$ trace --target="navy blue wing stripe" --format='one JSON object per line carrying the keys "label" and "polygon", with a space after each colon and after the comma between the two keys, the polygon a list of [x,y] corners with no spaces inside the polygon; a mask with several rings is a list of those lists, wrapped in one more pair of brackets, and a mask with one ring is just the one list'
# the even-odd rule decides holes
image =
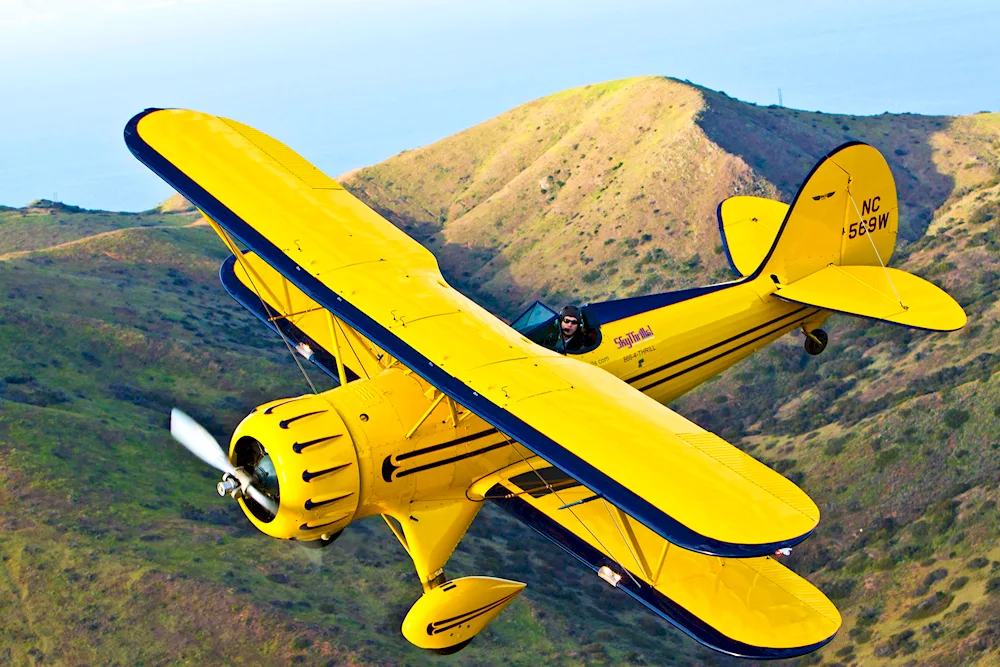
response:
{"label": "navy blue wing stripe", "polygon": [[[646,583],[637,578],[623,577],[617,587],[700,643],[715,650],[739,657],[755,659],[775,659],[792,658],[817,650],[832,640],[836,633],[821,642],[800,647],[782,648],[759,647],[731,639]],[[621,566],[608,556],[595,548],[519,497],[510,495],[503,487],[497,486],[486,496],[507,512],[576,558],[596,572],[604,565],[617,572],[621,570]]]}
{"label": "navy blue wing stripe", "polygon": [[669,541],[692,551],[725,557],[751,557],[772,554],[776,549],[794,546],[809,536],[813,530],[794,538],[765,544],[745,544],[725,542],[702,535],[692,530],[528,424],[491,402],[446,372],[295,263],[249,224],[157,152],[138,135],[137,126],[142,118],[158,109],[148,109],[129,120],[124,132],[126,144],[135,157],[207,214],[240,242],[254,251],[272,267],[317,303],[328,309],[442,392],[474,412],[497,429],[530,449],[583,484],[599,492],[621,509]]}

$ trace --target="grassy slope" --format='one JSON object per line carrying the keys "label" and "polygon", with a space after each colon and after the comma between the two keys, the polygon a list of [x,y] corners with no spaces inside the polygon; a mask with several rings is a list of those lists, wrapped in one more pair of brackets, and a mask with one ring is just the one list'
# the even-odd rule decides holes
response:
{"label": "grassy slope", "polygon": [[902,205],[901,239],[893,264],[933,280],[955,294],[970,313],[970,326],[958,334],[931,334],[841,317],[831,319],[831,349],[816,359],[802,352],[801,338],[792,336],[679,401],[677,408],[797,480],[819,503],[825,517],[817,534],[793,554],[791,565],[830,592],[845,612],[846,628],[830,647],[802,662],[962,664],[1000,660],[1000,519],[996,481],[1000,472],[1000,342],[996,301],[1000,284],[1000,113],[955,118],[896,115],[853,117],[747,105],[719,93],[665,79],[643,78],[585,87],[538,100],[450,138],[351,174],[344,183],[440,254],[444,271],[460,288],[508,315],[538,296],[556,305],[569,298],[583,302],[717,280],[723,276],[713,207],[726,196],[745,192],[789,199],[818,157],[845,141],[864,140],[883,150],[896,177]]}
{"label": "grassy slope", "polygon": [[510,664],[576,664],[626,660],[670,664],[708,655],[516,523],[488,507],[454,557],[450,573],[505,575],[529,581],[529,590],[464,653],[446,661],[409,646],[398,632],[402,617],[421,591],[410,563],[380,520],[353,525],[334,546],[318,554],[253,532],[234,505],[214,495],[215,476],[168,439],[165,414],[173,404],[192,412],[223,439],[252,406],[267,399],[300,393],[306,387],[282,345],[221,291],[216,274],[223,248],[206,226],[180,228],[130,229],[0,263],[0,551],[0,663],[160,664],[166,662],[304,664],[492,664],[500,652]]}
{"label": "grassy slope", "polygon": [[24,208],[0,207],[0,260],[13,254],[72,242],[98,234],[136,227],[159,226],[175,227],[194,223],[201,217],[198,213],[172,199],[164,203],[165,209],[156,209],[142,213],[117,213],[84,209],[46,200],[39,200]]}
{"label": "grassy slope", "polygon": [[711,144],[694,121],[705,105],[697,89],[665,79],[645,78],[589,86],[537,100],[428,147],[404,153],[378,165],[355,172],[344,182],[351,190],[384,211],[438,254],[444,271],[486,304],[509,315],[537,296],[553,301],[572,299],[590,300],[689,284],[706,273],[722,278],[727,271],[716,231],[694,223],[709,219],[732,183],[740,183],[743,192],[774,195],[776,190],[752,175],[742,161]]}

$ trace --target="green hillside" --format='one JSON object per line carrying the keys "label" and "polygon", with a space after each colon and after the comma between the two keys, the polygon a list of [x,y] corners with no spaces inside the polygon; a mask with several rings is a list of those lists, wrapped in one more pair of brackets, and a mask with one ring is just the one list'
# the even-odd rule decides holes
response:
{"label": "green hillside", "polygon": [[[510,664],[640,662],[677,665],[709,655],[507,516],[488,506],[453,558],[449,573],[511,576],[529,582],[529,589],[463,654],[447,661],[410,646],[399,632],[402,617],[422,592],[410,561],[381,520],[355,523],[334,546],[320,553],[273,540],[254,531],[233,502],[215,495],[217,476],[180,448],[167,434],[167,414],[172,405],[188,411],[224,440],[251,407],[272,398],[303,393],[307,387],[283,345],[223,292],[216,273],[225,253],[209,227],[134,228],[0,261],[0,602],[0,664],[315,664],[494,664],[498,654]],[[326,388],[325,376],[313,373],[312,381]]]}
{"label": "green hillside", "polygon": [[173,198],[159,207],[143,213],[118,213],[86,209],[47,200],[38,200],[23,208],[0,207],[0,259],[8,259],[17,254],[74,242],[97,235],[135,227],[175,227],[195,224],[202,217],[186,201],[178,202]]}
{"label": "green hillside", "polygon": [[[474,128],[346,176],[342,182],[438,254],[448,279],[498,313],[508,317],[538,296],[553,305],[666,290],[730,278],[715,223],[715,206],[729,194],[759,194],[789,200],[817,158],[848,139],[867,140],[887,155],[899,185],[905,235],[892,262],[947,287],[969,311],[969,326],[957,334],[929,334],[837,316],[830,321],[831,346],[818,358],[803,353],[801,336],[790,336],[676,402],[675,409],[741,446],[802,485],[824,513],[819,529],[787,561],[830,595],[844,613],[845,627],[832,644],[798,664],[981,665],[1000,663],[1000,398],[998,309],[1000,265],[1000,113],[956,118],[889,114],[864,118],[758,107],[676,80],[648,77],[573,89],[524,105]],[[413,648],[398,634],[402,617],[421,592],[410,562],[381,521],[362,521],[322,553],[275,541],[254,532],[233,503],[215,496],[215,476],[171,441],[166,431],[168,409],[179,405],[224,440],[249,409],[262,401],[308,390],[284,346],[223,292],[216,273],[226,251],[180,197],[141,215],[88,211],[50,202],[0,212],[0,619],[0,664],[497,664],[737,664],[697,646],[511,519],[487,506],[456,553],[448,573],[510,576],[530,586],[467,650],[442,659]]]}

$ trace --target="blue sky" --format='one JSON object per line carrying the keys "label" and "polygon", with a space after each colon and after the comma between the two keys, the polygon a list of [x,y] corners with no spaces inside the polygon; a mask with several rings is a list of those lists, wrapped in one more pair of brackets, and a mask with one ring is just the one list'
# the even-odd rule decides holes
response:
{"label": "blue sky", "polygon": [[873,114],[885,111],[959,115],[1000,108],[1000,2],[864,1],[699,2],[554,0],[548,2],[451,0],[429,2],[304,0],[0,0],[0,205],[21,206],[36,198],[54,198],[76,205],[115,210],[148,210],[172,191],[130,156],[121,138],[128,118],[146,107],[187,107],[235,118],[278,137],[332,175],[438,140],[529,100],[579,85],[646,74],[673,75],[759,104],[775,104],[781,87],[785,106],[838,113]]}

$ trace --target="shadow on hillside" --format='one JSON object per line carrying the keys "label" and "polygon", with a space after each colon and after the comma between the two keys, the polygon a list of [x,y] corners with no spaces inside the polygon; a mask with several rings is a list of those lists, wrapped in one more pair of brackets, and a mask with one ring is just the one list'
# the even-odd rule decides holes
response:
{"label": "shadow on hillside", "polygon": [[781,192],[785,201],[790,201],[818,159],[847,141],[863,141],[877,148],[886,158],[895,177],[900,203],[900,237],[913,242],[924,234],[935,212],[954,190],[954,179],[949,175],[940,173],[934,163],[930,138],[932,134],[947,130],[952,119],[945,116],[924,116],[909,114],[884,114],[877,116],[853,116],[802,111],[778,107],[760,107],[730,98],[723,93],[702,89],[707,106],[697,121],[710,140],[725,150],[742,158],[748,166],[774,184]]}

